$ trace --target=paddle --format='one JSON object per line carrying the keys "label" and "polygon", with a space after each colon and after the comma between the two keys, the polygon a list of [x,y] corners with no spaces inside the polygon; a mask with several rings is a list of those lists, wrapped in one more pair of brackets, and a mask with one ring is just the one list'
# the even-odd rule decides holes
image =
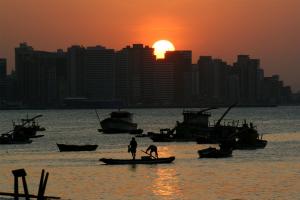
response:
{"label": "paddle", "polygon": [[142,152],[148,155],[154,159],[158,159],[157,158],[146,152],[142,150],[141,149]]}

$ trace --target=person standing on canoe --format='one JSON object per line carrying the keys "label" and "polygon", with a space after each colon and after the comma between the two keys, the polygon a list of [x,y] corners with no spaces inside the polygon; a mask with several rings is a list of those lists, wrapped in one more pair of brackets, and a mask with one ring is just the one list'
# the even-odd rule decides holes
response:
{"label": "person standing on canoe", "polygon": [[128,147],[129,152],[131,152],[133,159],[134,160],[135,160],[137,145],[137,141],[136,143],[135,137],[132,137],[132,141],[131,139],[129,146]]}
{"label": "person standing on canoe", "polygon": [[147,148],[146,152],[147,154],[149,150],[150,151],[149,155],[150,153],[150,156],[154,157],[152,155],[153,151],[155,153],[155,157],[158,158],[158,155],[157,146],[153,145],[151,145]]}

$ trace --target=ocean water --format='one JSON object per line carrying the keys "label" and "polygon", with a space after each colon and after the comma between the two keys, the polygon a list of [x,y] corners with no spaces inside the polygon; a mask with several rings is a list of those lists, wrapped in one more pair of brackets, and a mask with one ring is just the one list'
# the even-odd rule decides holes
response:
{"label": "ocean water", "polygon": [[[200,145],[193,142],[175,143],[157,143],[160,157],[169,156],[177,156],[173,164],[151,165],[125,165],[115,166],[103,165],[98,159],[103,158],[132,158],[127,151],[127,146],[132,136],[128,134],[118,134],[110,135],[97,132],[99,124],[94,110],[20,110],[0,111],[0,132],[3,133],[11,129],[13,120],[24,118],[27,114],[31,117],[40,114],[44,116],[37,121],[48,130],[40,133],[46,135],[41,138],[36,138],[32,144],[20,145],[0,145],[0,191],[13,192],[13,177],[11,171],[15,169],[24,168],[28,174],[26,178],[29,186],[29,193],[37,193],[41,170],[44,169],[50,173],[46,190],[46,195],[59,196],[65,199],[77,199],[90,200],[103,199],[107,200],[124,199],[166,200],[195,199],[300,199],[300,107],[273,107],[269,108],[234,108],[227,114],[226,119],[244,120],[251,121],[256,125],[258,130],[268,142],[266,149],[252,150],[237,150],[233,152],[233,157],[224,159],[199,159],[197,151],[210,145]],[[172,128],[177,121],[182,121],[182,109],[127,109],[134,114],[134,120],[144,132],[157,131],[161,128]],[[94,152],[76,152],[62,153],[58,151],[56,143],[81,144],[99,144],[98,149]],[[137,156],[144,156],[140,150],[145,150],[152,141],[148,138],[137,138],[138,148]],[[211,123],[221,116],[225,109],[212,110]],[[113,110],[98,110],[100,117],[104,119]]]}

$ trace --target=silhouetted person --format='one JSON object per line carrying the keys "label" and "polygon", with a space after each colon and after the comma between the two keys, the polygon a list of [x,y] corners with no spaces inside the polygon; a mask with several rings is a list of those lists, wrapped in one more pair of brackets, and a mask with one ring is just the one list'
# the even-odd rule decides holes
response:
{"label": "silhouetted person", "polygon": [[153,152],[155,153],[155,157],[158,158],[158,154],[157,147],[155,145],[151,145],[147,148],[146,152],[147,154],[149,150],[150,152],[151,157]]}
{"label": "silhouetted person", "polygon": [[133,159],[134,160],[135,160],[137,145],[137,143],[134,137],[132,137],[132,141],[131,139],[129,146],[129,151],[131,152]]}

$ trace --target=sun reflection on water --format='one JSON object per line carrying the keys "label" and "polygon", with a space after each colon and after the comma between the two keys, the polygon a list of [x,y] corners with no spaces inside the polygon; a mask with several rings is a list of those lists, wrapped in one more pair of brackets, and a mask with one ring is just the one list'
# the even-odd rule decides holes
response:
{"label": "sun reflection on water", "polygon": [[162,197],[164,197],[164,199],[170,199],[170,197],[174,197],[178,198],[183,196],[182,195],[179,184],[178,175],[175,169],[169,168],[157,168],[156,174],[157,176],[153,181],[153,185],[152,190],[153,194]]}

